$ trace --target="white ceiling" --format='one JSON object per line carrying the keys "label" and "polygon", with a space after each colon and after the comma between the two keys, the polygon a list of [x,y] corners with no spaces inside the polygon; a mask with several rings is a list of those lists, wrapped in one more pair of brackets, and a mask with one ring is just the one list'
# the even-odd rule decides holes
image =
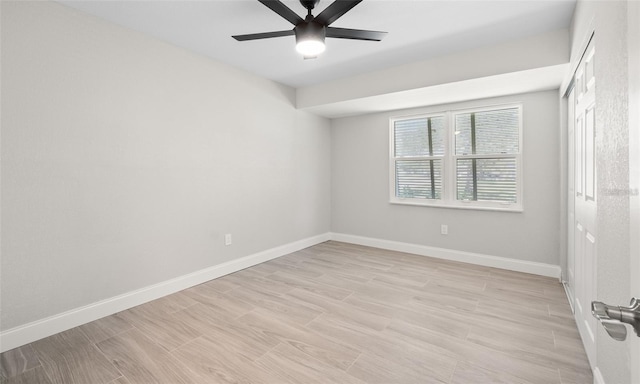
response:
{"label": "white ceiling", "polygon": [[[292,25],[256,0],[144,1],[82,1],[58,0],[58,2],[152,36],[275,81],[294,87],[307,86],[461,51],[505,42],[569,27],[576,0],[504,0],[498,1],[366,0],[362,2],[332,25],[338,27],[387,31],[389,35],[381,42],[373,42],[336,39],[327,39],[327,50],[316,60],[303,60],[294,48],[294,36],[244,42],[233,40],[231,35],[291,29]],[[303,17],[306,11],[297,0],[284,0],[285,4]],[[322,11],[332,1],[322,0],[314,11],[314,15]]]}

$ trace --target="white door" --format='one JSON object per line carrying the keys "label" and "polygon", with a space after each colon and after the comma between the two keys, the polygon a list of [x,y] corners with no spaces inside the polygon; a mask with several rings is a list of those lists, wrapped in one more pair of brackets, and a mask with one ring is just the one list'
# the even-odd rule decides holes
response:
{"label": "white door", "polygon": [[596,106],[595,93],[596,81],[594,72],[595,54],[595,47],[590,43],[578,67],[575,77],[575,85],[572,96],[574,105],[573,114],[573,142],[573,193],[574,211],[568,214],[573,217],[573,243],[573,255],[569,255],[569,263],[573,262],[573,271],[569,270],[569,284],[573,278],[574,305],[576,322],[580,332],[591,366],[596,367],[596,331],[597,321],[591,314],[591,302],[596,296],[596,266],[597,216],[595,137],[596,133],[595,120]]}

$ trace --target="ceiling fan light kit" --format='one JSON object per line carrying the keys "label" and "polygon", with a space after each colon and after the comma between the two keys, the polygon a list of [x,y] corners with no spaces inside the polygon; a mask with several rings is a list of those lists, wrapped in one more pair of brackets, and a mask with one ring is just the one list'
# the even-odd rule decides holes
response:
{"label": "ceiling fan light kit", "polygon": [[257,0],[294,25],[293,30],[280,31],[231,36],[236,40],[244,41],[295,35],[296,41],[296,49],[305,59],[314,58],[325,50],[325,37],[373,41],[381,41],[387,33],[385,32],[330,27],[329,25],[335,21],[363,0],[336,0],[318,15],[314,17],[311,12],[320,0],[299,0],[308,12],[304,20],[279,0]]}
{"label": "ceiling fan light kit", "polygon": [[294,29],[296,40],[296,50],[306,58],[309,57],[315,57],[326,50],[325,41],[326,31],[325,26],[312,21],[297,25]]}

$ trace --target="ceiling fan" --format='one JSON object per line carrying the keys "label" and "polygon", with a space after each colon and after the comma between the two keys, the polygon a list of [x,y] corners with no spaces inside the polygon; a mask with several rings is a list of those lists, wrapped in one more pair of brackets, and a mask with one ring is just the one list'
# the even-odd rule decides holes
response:
{"label": "ceiling fan", "polygon": [[296,48],[306,59],[315,58],[325,50],[324,37],[374,41],[381,41],[388,32],[329,27],[329,26],[363,0],[336,0],[315,17],[311,12],[320,0],[299,0],[308,12],[304,20],[279,0],[257,0],[294,25],[294,29],[288,30],[231,36],[236,40],[241,41],[253,40],[295,35],[296,39]]}

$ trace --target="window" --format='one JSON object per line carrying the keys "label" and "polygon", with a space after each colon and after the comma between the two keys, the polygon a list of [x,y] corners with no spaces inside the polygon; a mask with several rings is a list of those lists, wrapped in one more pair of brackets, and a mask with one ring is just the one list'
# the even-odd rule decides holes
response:
{"label": "window", "polygon": [[442,178],[443,158],[445,150],[444,123],[444,116],[435,116],[433,117],[425,117],[397,121],[393,132],[394,136],[395,172],[396,193],[399,198],[434,199],[442,199]]}
{"label": "window", "polygon": [[521,166],[522,134],[522,107],[518,105],[505,106],[461,111],[449,111],[437,114],[391,119],[391,148],[390,152],[391,196],[392,203],[485,209],[522,210]]}

